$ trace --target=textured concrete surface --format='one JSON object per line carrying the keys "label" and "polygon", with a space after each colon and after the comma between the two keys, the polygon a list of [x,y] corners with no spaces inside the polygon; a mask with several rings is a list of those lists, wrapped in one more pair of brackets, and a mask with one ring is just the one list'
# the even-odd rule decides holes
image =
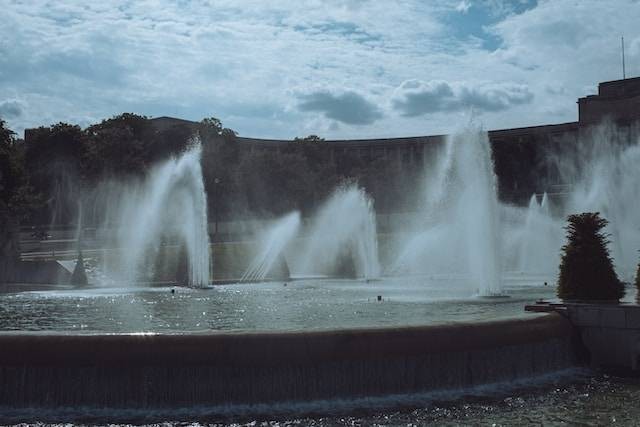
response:
{"label": "textured concrete surface", "polygon": [[579,329],[582,340],[589,352],[591,365],[596,368],[628,368],[636,370],[640,367],[640,306],[633,304],[566,304],[567,316],[573,325]]}
{"label": "textured concrete surface", "polygon": [[83,335],[43,333],[1,333],[0,341],[0,406],[21,407],[85,405],[93,406],[136,407],[207,404],[256,403],[407,393],[463,387],[515,379],[562,369],[572,365],[571,325],[557,313],[525,319],[481,323],[381,329],[278,333],[222,333],[179,335]]}

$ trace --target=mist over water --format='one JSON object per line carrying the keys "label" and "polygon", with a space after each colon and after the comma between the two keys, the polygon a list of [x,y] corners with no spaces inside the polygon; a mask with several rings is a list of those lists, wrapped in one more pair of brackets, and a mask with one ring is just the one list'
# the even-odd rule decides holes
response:
{"label": "mist over water", "polygon": [[605,124],[590,130],[576,155],[585,160],[581,162],[574,162],[578,167],[572,168],[568,167],[566,171],[574,176],[568,177],[574,185],[565,210],[566,214],[588,211],[598,211],[610,222],[606,230],[610,235],[610,248],[618,274],[623,280],[632,281],[638,261],[638,251],[640,247],[640,140],[630,141],[629,135],[610,124]]}
{"label": "mist over water", "polygon": [[350,185],[338,188],[312,219],[305,236],[306,243],[295,267],[298,274],[331,274],[340,268],[340,263],[347,262],[352,262],[356,277],[369,279],[379,277],[381,270],[379,262],[376,220],[372,201],[363,190],[354,185]]}
{"label": "mist over water", "polygon": [[510,271],[557,274],[562,246],[565,242],[565,227],[567,215],[585,212],[598,212],[610,222],[605,230],[609,235],[609,248],[618,274],[622,280],[631,282],[635,274],[640,246],[640,166],[640,141],[632,137],[634,132],[624,131],[609,122],[582,130],[578,144],[562,147],[549,155],[549,161],[559,173],[562,182],[566,183],[566,190],[550,198],[546,193],[542,197],[533,195],[527,208],[504,207],[506,219],[504,227],[508,231],[506,240],[508,249],[504,268]]}
{"label": "mist over water", "polygon": [[[523,207],[497,202],[497,183],[487,133],[472,127],[450,136],[427,162],[424,178],[412,189],[418,208],[402,226],[390,221],[382,259],[378,249],[378,232],[373,202],[363,189],[354,184],[338,187],[327,201],[304,220],[297,211],[272,222],[257,233],[253,260],[249,259],[241,280],[263,281],[276,264],[284,262],[295,276],[329,276],[375,278],[385,275],[436,276],[449,280],[452,287],[465,288],[470,294],[491,295],[501,293],[504,273],[544,276],[544,281],[552,281],[557,274],[567,214],[598,210],[609,222],[610,246],[616,269],[623,280],[631,281],[635,272],[640,244],[640,143],[611,124],[581,130],[578,143],[558,144],[545,160],[556,168],[563,191],[531,195],[528,206]],[[105,271],[112,282],[135,283],[151,280],[165,242],[181,246],[187,262],[186,285],[199,286],[209,283],[211,265],[207,225],[207,204],[200,163],[201,149],[197,142],[183,155],[154,167],[145,178],[126,182],[106,182],[93,192],[91,202],[82,202],[83,215],[90,219],[103,218],[105,235],[111,239],[108,246],[120,249],[121,257],[105,257]]]}
{"label": "mist over water", "polygon": [[259,249],[257,254],[243,275],[240,281],[247,281],[264,280],[271,271],[280,257],[284,257],[284,251],[295,237],[299,231],[301,220],[300,212],[295,211],[277,220],[261,234],[258,240]]}
{"label": "mist over water", "polygon": [[533,194],[530,198],[527,207],[523,207],[501,204],[500,209],[500,226],[502,230],[502,244],[501,267],[503,272],[544,276],[550,279],[557,274],[561,248],[564,242],[564,217],[553,217],[551,207],[551,202],[546,192],[541,195]]}
{"label": "mist over water", "polygon": [[422,218],[423,229],[415,235],[410,235],[395,261],[391,270],[401,274],[445,274],[462,276],[475,292],[485,295],[499,294],[501,290],[500,261],[500,231],[498,221],[497,181],[493,169],[493,165],[487,133],[470,128],[448,138],[433,169],[427,172],[424,185],[424,208],[416,214]]}
{"label": "mist over water", "polygon": [[115,229],[113,246],[125,253],[107,268],[110,276],[132,283],[149,280],[152,275],[161,244],[169,240],[176,242],[185,249],[187,260],[187,285],[199,287],[210,283],[210,261],[206,197],[200,164],[201,148],[199,141],[195,139],[188,150],[179,157],[171,159],[154,167],[145,178],[139,181],[120,184],[111,184],[105,197],[110,208],[106,215],[106,224]]}
{"label": "mist over water", "polygon": [[556,151],[547,153],[547,161],[559,171],[564,190],[551,196],[546,193],[531,196],[527,207],[521,207],[497,202],[496,181],[486,134],[468,129],[450,137],[426,172],[423,189],[424,202],[418,213],[418,225],[400,239],[388,271],[394,274],[412,274],[442,275],[465,282],[473,289],[484,295],[499,293],[503,273],[537,275],[551,279],[557,275],[562,246],[565,242],[566,217],[571,214],[589,211],[601,213],[610,223],[606,230],[610,235],[610,249],[618,273],[623,280],[632,281],[638,261],[640,243],[640,141],[631,139],[633,132],[623,131],[608,123],[581,131],[578,144],[556,146]]}

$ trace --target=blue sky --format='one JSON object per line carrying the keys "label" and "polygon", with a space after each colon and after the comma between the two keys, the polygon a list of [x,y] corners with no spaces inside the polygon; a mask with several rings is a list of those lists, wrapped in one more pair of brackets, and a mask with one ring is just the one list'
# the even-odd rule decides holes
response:
{"label": "blue sky", "polygon": [[316,134],[329,138],[361,138],[435,134],[455,131],[472,117],[489,129],[571,121],[577,118],[576,98],[595,92],[597,82],[621,78],[619,38],[624,33],[627,47],[627,74],[640,76],[640,3],[636,0],[599,1],[473,0],[430,1],[330,0],[301,1],[223,0],[111,0],[102,2],[27,0],[0,0],[0,115],[15,130],[64,121],[86,125],[124,111],[152,116],[170,115],[195,120],[214,115],[243,136],[283,138]]}

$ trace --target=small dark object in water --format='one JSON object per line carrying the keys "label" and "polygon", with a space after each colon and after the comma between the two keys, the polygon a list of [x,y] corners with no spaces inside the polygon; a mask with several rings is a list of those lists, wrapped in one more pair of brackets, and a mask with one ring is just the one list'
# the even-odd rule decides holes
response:
{"label": "small dark object in water", "polygon": [[285,286],[286,288],[287,284],[286,281],[283,286]]}
{"label": "small dark object in water", "polygon": [[175,288],[172,288],[171,291],[172,294],[175,294]]}
{"label": "small dark object in water", "polygon": [[382,301],[382,296],[380,295],[377,296],[377,301]]}
{"label": "small dark object in water", "polygon": [[548,284],[545,280],[544,285],[544,286],[548,286]]}

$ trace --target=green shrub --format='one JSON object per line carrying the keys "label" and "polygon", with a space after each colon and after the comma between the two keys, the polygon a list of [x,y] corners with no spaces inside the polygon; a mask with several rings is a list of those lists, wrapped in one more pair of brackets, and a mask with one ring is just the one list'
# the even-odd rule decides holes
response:
{"label": "green shrub", "polygon": [[614,269],[612,260],[607,246],[609,242],[603,230],[608,223],[606,219],[600,217],[599,213],[592,213],[588,212],[568,216],[567,235],[568,243],[562,247],[563,253],[561,260],[557,293],[559,298],[566,300],[618,300],[624,296],[624,287]]}

